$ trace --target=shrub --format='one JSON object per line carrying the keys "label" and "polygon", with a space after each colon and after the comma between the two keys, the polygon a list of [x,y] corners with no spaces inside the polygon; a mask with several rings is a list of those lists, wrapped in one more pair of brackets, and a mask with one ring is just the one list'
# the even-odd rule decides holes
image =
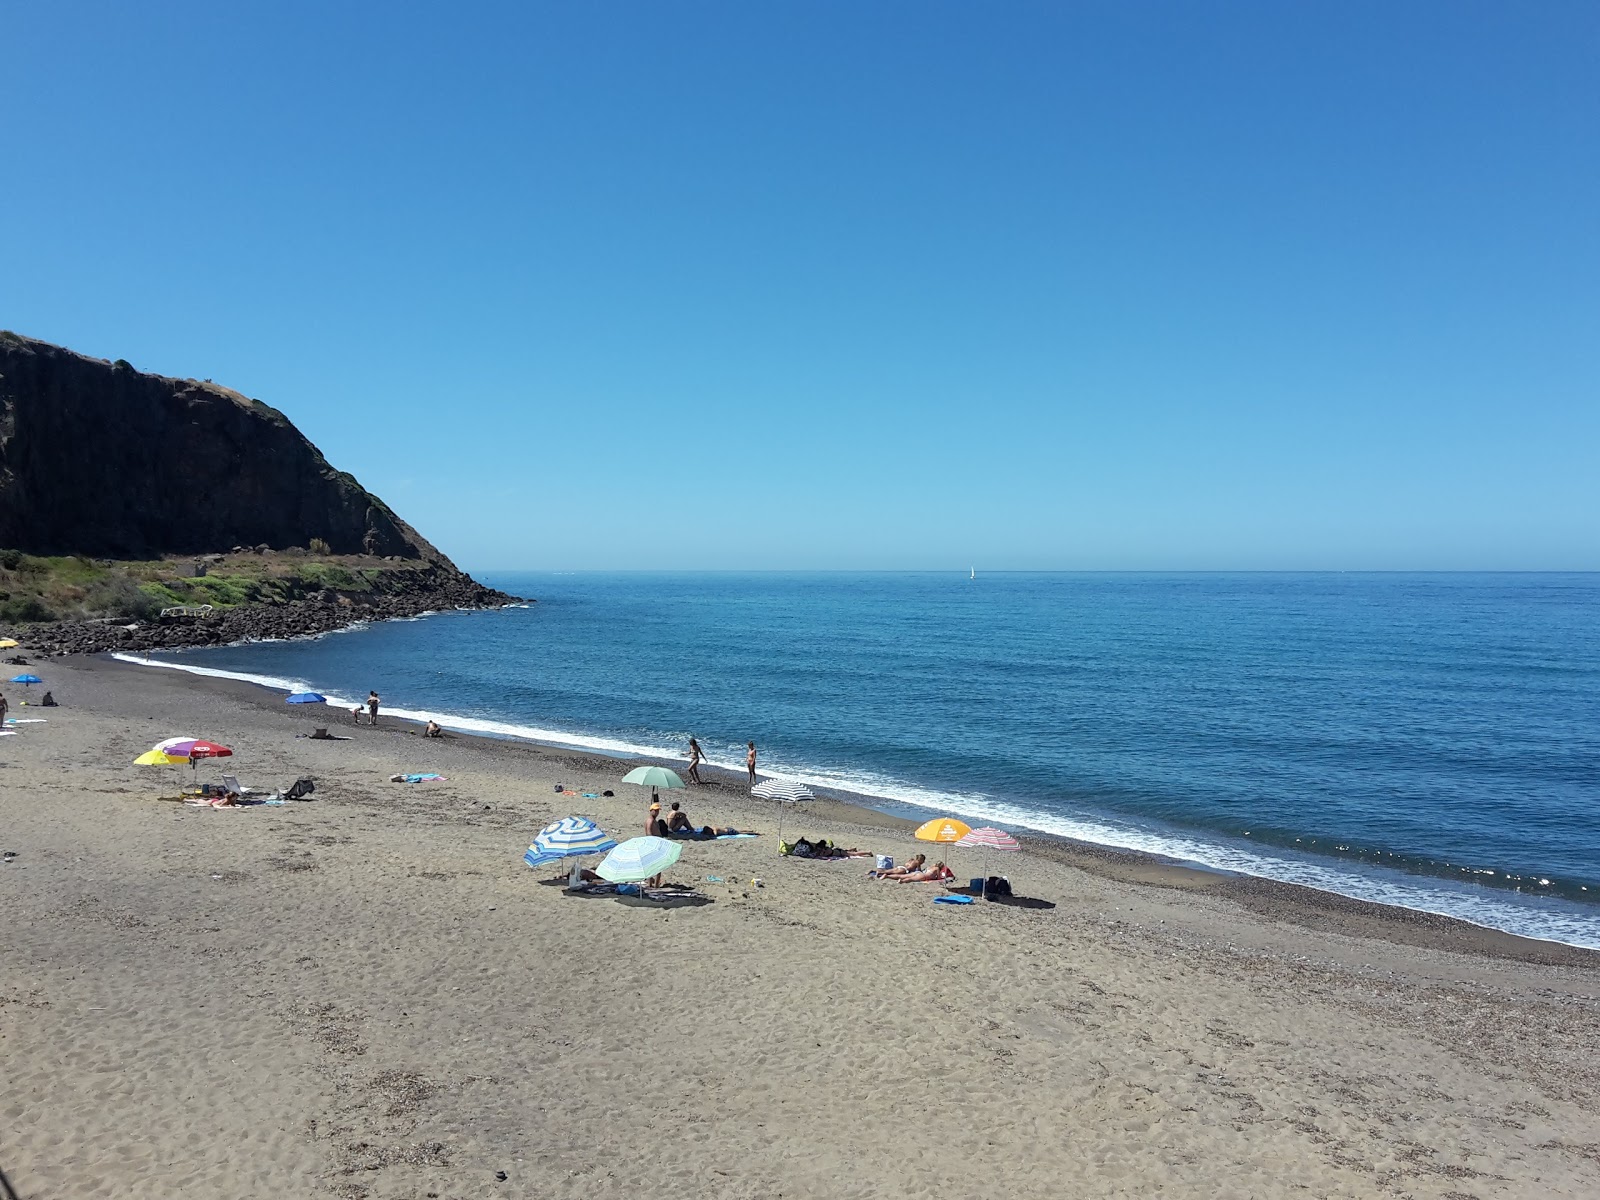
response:
{"label": "shrub", "polygon": [[116,574],[89,588],[84,598],[84,607],[94,615],[117,616],[143,620],[154,618],[164,606],[159,599],[151,595],[130,577],[124,574]]}
{"label": "shrub", "polygon": [[23,556],[21,551],[16,549],[0,549],[0,567],[9,570],[16,570],[21,563]]}
{"label": "shrub", "polygon": [[8,623],[35,622],[54,620],[54,614],[38,596],[24,596],[9,599],[0,604],[0,621]]}
{"label": "shrub", "polygon": [[319,537],[312,537],[309,542],[309,548],[312,553],[321,556],[326,556],[330,554],[331,550],[327,541]]}

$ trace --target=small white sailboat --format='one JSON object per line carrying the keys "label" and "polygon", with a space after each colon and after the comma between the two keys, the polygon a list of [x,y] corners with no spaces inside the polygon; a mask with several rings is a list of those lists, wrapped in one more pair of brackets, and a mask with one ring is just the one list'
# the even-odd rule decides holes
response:
{"label": "small white sailboat", "polygon": [[975,581],[975,567],[970,567],[970,573],[969,578]]}

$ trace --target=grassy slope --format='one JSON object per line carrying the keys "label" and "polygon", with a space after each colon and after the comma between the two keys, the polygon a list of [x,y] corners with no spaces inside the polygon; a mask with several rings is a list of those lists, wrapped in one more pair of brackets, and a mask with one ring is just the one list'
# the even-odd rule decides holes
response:
{"label": "grassy slope", "polygon": [[208,564],[205,577],[194,577],[194,558],[136,562],[93,560],[79,557],[43,558],[0,550],[0,623],[115,617],[149,619],[166,606],[207,604],[219,608],[248,603],[282,603],[325,589],[348,593],[370,593],[384,573],[418,569],[426,564],[393,562],[356,556],[310,556],[308,551],[230,555]]}

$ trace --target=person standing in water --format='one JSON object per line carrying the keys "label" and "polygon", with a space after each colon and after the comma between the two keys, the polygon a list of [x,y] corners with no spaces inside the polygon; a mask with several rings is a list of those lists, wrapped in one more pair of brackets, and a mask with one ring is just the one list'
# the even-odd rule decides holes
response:
{"label": "person standing in water", "polygon": [[757,753],[756,744],[752,741],[748,742],[747,763],[749,782],[753,785],[757,780],[757,772],[756,768],[757,760]]}
{"label": "person standing in water", "polygon": [[378,723],[378,715],[380,703],[380,695],[374,690],[370,690],[367,700],[367,705],[369,713],[369,723],[374,726]]}
{"label": "person standing in water", "polygon": [[695,737],[691,735],[689,741],[690,760],[687,770],[687,774],[690,780],[697,784],[704,784],[698,772],[698,767],[705,757]]}

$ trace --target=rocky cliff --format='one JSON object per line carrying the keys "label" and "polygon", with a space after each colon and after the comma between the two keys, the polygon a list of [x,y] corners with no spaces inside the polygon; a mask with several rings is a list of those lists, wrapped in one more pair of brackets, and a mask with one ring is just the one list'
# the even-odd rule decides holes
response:
{"label": "rocky cliff", "polygon": [[215,384],[153,375],[14,334],[0,332],[0,547],[41,555],[73,554],[123,559],[226,551],[236,547],[305,548],[318,538],[331,553],[391,556],[435,562],[454,572],[450,561],[348,474],[335,470],[285,416],[269,406]]}

